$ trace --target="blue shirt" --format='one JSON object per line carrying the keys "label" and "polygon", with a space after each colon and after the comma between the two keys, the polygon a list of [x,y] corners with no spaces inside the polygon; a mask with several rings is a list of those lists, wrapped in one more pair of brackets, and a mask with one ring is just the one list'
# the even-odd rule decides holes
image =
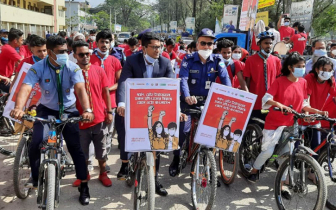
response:
{"label": "blue shirt", "polygon": [[181,94],[182,98],[190,96],[207,96],[209,89],[206,89],[206,81],[215,82],[217,75],[220,79],[222,84],[226,85],[231,87],[231,83],[225,64],[221,55],[211,54],[207,60],[205,64],[202,63],[197,52],[185,56],[181,64],[179,76],[181,79]]}
{"label": "blue shirt", "polygon": [[[147,63],[145,57],[144,60],[146,68],[146,73],[145,78],[152,78],[154,67],[154,62],[153,64],[149,64]],[[156,60],[155,62],[157,62]]]}
{"label": "blue shirt", "polygon": [[234,25],[227,25],[226,28],[228,29],[228,33],[233,33],[234,28],[235,29]]}
{"label": "blue shirt", "polygon": [[[39,85],[41,90],[41,94],[40,103],[50,109],[57,111],[59,110],[58,100],[57,83],[56,72],[49,66],[47,61],[48,57],[34,64],[29,70],[23,82],[24,83],[33,87],[37,82]],[[76,98],[74,92],[74,85],[78,83],[84,83],[82,71],[79,66],[72,62],[67,61],[67,63],[60,72],[62,80],[63,101],[65,110],[76,102]]]}

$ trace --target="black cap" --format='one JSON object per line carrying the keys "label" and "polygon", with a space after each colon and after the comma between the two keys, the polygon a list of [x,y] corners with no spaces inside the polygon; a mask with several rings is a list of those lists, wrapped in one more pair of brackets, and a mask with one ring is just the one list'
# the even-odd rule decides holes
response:
{"label": "black cap", "polygon": [[138,34],[137,39],[140,40],[141,40],[141,39],[143,35],[144,34],[148,32],[149,32],[153,31],[151,29],[147,29],[143,31]]}
{"label": "black cap", "polygon": [[198,38],[201,37],[209,37],[215,39],[217,38],[215,37],[212,30],[208,28],[204,28],[204,30],[203,28],[199,34],[198,33]]}

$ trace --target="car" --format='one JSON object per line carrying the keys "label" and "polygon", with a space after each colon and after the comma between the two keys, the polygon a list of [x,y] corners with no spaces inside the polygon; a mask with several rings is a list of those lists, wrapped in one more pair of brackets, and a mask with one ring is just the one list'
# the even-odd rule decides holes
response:
{"label": "car", "polygon": [[123,43],[125,39],[127,39],[131,38],[131,33],[129,32],[122,32],[118,34],[117,39],[118,44],[122,44]]}
{"label": "car", "polygon": [[185,45],[189,45],[190,43],[194,41],[191,37],[181,37],[180,40],[182,40]]}

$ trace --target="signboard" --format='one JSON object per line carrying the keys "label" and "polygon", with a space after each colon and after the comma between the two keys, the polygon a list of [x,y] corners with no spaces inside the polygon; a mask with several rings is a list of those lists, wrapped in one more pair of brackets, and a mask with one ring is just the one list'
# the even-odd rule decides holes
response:
{"label": "signboard", "polygon": [[239,6],[237,5],[224,5],[224,9],[222,22],[221,27],[222,27],[222,31],[228,32],[229,29],[233,27],[231,26],[232,24],[235,30],[237,28],[238,12]]}
{"label": "signboard", "polygon": [[163,33],[167,33],[167,24],[162,24],[162,31]]}
{"label": "signboard", "polygon": [[314,3],[313,0],[306,0],[308,1],[297,2],[293,2],[291,6],[291,14],[290,12],[291,21],[292,23],[297,22],[299,22],[305,26],[305,31],[308,32],[310,31],[312,22],[313,4]]}
{"label": "signboard", "polygon": [[[25,62],[22,66],[11,91],[11,93],[7,101],[7,103],[4,109],[4,111],[3,116],[4,116],[21,124],[21,121],[11,118],[10,115],[11,110],[13,110],[15,106],[16,98],[23,82],[26,75],[32,65]],[[41,96],[41,92],[40,88],[38,84],[35,84],[31,92],[24,108],[24,110],[25,110],[34,105],[37,105]]]}
{"label": "signboard", "polygon": [[244,133],[257,97],[256,95],[216,83],[212,83],[202,114],[195,136],[195,143],[196,143],[210,147],[215,147],[222,150],[233,152],[237,152],[241,143],[242,139]]}
{"label": "signboard", "polygon": [[177,31],[177,21],[171,21],[170,24],[170,29],[171,33],[174,33],[174,35]]}
{"label": "signboard", "polygon": [[269,12],[267,11],[263,11],[265,12],[261,12],[257,13],[256,22],[256,23],[260,20],[262,20],[265,24],[267,27],[269,23]]}
{"label": "signboard", "polygon": [[193,35],[195,30],[195,17],[187,17],[185,21],[186,29],[187,32],[191,35]]}
{"label": "signboard", "polygon": [[258,6],[258,10],[259,9],[271,6],[275,4],[275,0],[259,0]]}
{"label": "signboard", "polygon": [[258,0],[243,0],[242,5],[240,20],[239,27],[240,30],[247,31],[248,29],[252,29],[255,23],[258,5]]}
{"label": "signboard", "polygon": [[114,25],[115,31],[121,31],[121,25],[120,24],[116,24]]}
{"label": "signboard", "polygon": [[159,78],[151,79],[132,79],[126,79],[126,115],[125,119],[126,127],[126,141],[125,150],[129,152],[148,151],[169,151],[178,149],[179,135],[179,122],[180,108],[179,93],[180,83],[178,79]]}

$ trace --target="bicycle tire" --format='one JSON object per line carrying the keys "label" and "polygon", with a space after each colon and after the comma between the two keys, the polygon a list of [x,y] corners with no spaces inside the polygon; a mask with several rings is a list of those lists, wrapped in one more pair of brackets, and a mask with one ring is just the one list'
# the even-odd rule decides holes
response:
{"label": "bicycle tire", "polygon": [[[242,174],[244,177],[248,177],[251,171],[246,168],[245,164],[249,164],[252,168],[254,163],[254,162],[257,157],[261,151],[261,145],[262,129],[256,124],[248,124],[247,127],[243,137],[242,142],[239,149],[239,164],[240,170]],[[251,141],[255,141],[252,145]],[[255,138],[254,140],[251,138]]]}
{"label": "bicycle tire", "polygon": [[[208,210],[212,209],[215,200],[217,188],[217,177],[216,162],[214,156],[212,152],[206,149],[201,149],[201,150],[195,157],[192,165],[191,172],[192,177],[191,182],[191,198],[194,209],[204,209]],[[199,159],[199,162],[203,161],[203,167],[204,165],[204,161],[207,166],[208,162],[207,164],[208,160],[211,168],[210,170],[210,192],[210,196],[205,208],[200,208],[198,201],[197,195],[197,191],[196,187],[197,183],[197,176],[195,172],[197,168],[197,159]],[[200,182],[203,188],[207,188],[208,184],[207,182],[205,187],[203,181],[207,177],[202,177],[202,182]],[[201,163],[198,164],[201,165]],[[200,171],[200,169],[197,170]],[[207,176],[207,174],[204,175]]]}
{"label": "bicycle tire", "polygon": [[[327,185],[328,192],[328,196],[327,200],[326,205],[330,210],[336,210],[336,197],[334,193],[331,189],[330,187],[335,187],[335,186],[330,178],[329,172],[328,161],[328,148],[325,148],[320,154],[317,161],[319,161],[318,162],[322,168],[322,172],[324,172],[324,175],[328,177],[326,180],[326,184],[330,183],[328,181],[332,182],[332,185],[328,187]],[[334,178],[335,180],[336,176],[336,159],[335,161],[336,155],[336,148],[334,147],[333,146],[330,150],[330,158],[332,159],[331,162],[333,163],[334,167],[332,165]],[[328,164],[325,167],[324,163]],[[335,197],[333,199],[329,198],[331,197]],[[327,167],[326,169],[324,168]],[[332,192],[330,193],[331,190]]]}
{"label": "bicycle tire", "polygon": [[[327,190],[325,184],[325,177],[322,173],[321,169],[317,161],[309,155],[301,153],[296,153],[294,159],[294,164],[298,164],[301,165],[304,161],[306,166],[304,170],[313,170],[316,177],[316,181],[317,181],[316,185],[314,183],[310,184],[309,189],[307,186],[299,186],[300,182],[300,174],[297,176],[294,175],[294,179],[299,178],[296,180],[294,180],[295,187],[289,187],[287,188],[293,190],[292,194],[301,194],[297,196],[301,199],[295,199],[293,198],[288,201],[290,202],[294,200],[298,202],[301,201],[307,205],[306,209],[311,209],[310,207],[314,205],[314,210],[318,210],[323,209],[326,202],[327,194]],[[301,208],[305,209],[305,207],[298,206],[298,204],[294,204],[295,208],[291,207],[286,208],[287,205],[284,205],[284,199],[282,199],[281,192],[282,188],[286,187],[285,184],[282,184],[282,177],[287,169],[289,165],[289,158],[288,156],[280,166],[278,170],[276,175],[274,192],[278,208],[282,210],[285,209],[296,209]],[[312,193],[316,191],[318,195],[310,196],[310,198],[305,199],[303,196],[306,191],[310,191],[310,189]],[[313,198],[317,198],[316,205],[307,202],[313,201]],[[318,190],[311,190],[313,186],[317,186]],[[294,167],[294,170],[301,167]],[[306,181],[305,185],[309,182],[310,181]],[[308,180],[307,176],[305,180]],[[303,173],[306,175],[306,172]]]}
{"label": "bicycle tire", "polygon": [[48,164],[47,169],[47,180],[47,195],[46,206],[46,210],[54,210],[55,204],[55,193],[56,175],[56,170],[55,165],[51,164]]}
{"label": "bicycle tire", "polygon": [[[219,156],[219,166],[222,179],[223,183],[227,185],[231,184],[234,182],[236,175],[238,171],[239,157],[238,153],[234,153],[221,150],[220,149]],[[233,166],[232,170],[229,170],[232,168],[229,168]],[[231,162],[232,160],[232,164]]]}
{"label": "bicycle tire", "polygon": [[[145,160],[141,160],[141,165],[136,172],[137,176],[136,182],[134,190],[134,209],[136,210],[145,209],[150,210],[154,210],[155,208],[155,187],[154,170],[153,166],[148,166]],[[148,188],[144,190],[147,191],[145,198],[147,202],[146,202],[145,206],[141,206],[142,197],[141,192],[142,194],[142,184],[146,184]]]}
{"label": "bicycle tire", "polygon": [[28,178],[29,180],[30,173],[30,169],[28,151],[29,147],[27,143],[27,138],[22,136],[22,137],[16,151],[17,156],[16,154],[14,161],[13,170],[13,180],[14,190],[17,197],[21,199],[26,199],[29,194],[30,189],[25,187],[21,188],[20,185],[20,181],[25,180],[20,175],[20,169],[22,166],[22,161],[27,161],[27,170]]}

